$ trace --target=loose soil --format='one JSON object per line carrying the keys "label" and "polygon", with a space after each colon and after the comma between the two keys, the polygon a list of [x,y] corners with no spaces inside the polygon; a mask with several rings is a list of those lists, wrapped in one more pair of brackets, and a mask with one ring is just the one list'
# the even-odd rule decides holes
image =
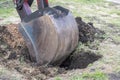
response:
{"label": "loose soil", "polygon": [[[45,80],[51,77],[53,77],[59,74],[63,74],[67,72],[68,70],[75,69],[80,69],[85,68],[90,64],[96,61],[102,57],[101,55],[97,55],[94,53],[90,51],[85,51],[83,50],[79,52],[74,52],[59,66],[54,67],[52,66],[36,66],[38,65],[34,62],[31,62],[28,50],[24,41],[24,40],[18,30],[18,26],[15,24],[9,24],[11,25],[1,26],[0,27],[0,64],[6,67],[11,70],[15,70],[19,73],[24,75],[24,79],[31,80],[34,78],[36,78],[38,80]],[[82,43],[93,42],[96,37],[95,33],[96,34],[100,34],[101,32],[101,31],[95,28],[92,23],[87,23],[83,22],[81,18],[79,17],[77,17],[76,20],[78,24],[79,31],[79,35],[80,39],[79,39]],[[104,32],[101,33],[104,34]]]}
{"label": "loose soil", "polygon": [[104,38],[104,37],[100,35],[104,35],[106,33],[104,31],[100,30],[99,29],[94,27],[93,23],[90,22],[86,23],[83,21],[81,17],[76,17],[76,21],[78,25],[79,33],[79,41],[83,43],[92,42],[95,40],[93,39],[97,39],[96,38],[101,40],[101,42]]}

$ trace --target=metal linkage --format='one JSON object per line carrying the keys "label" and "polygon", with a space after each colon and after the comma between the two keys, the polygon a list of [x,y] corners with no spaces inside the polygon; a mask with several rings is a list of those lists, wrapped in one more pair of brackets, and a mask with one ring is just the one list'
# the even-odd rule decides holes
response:
{"label": "metal linkage", "polygon": [[[17,11],[22,21],[23,19],[24,18],[32,13],[31,9],[30,8],[31,4],[32,6],[33,0],[13,0],[14,3]],[[42,9],[43,9],[49,6],[48,1],[49,0],[37,0],[37,5],[39,10]]]}

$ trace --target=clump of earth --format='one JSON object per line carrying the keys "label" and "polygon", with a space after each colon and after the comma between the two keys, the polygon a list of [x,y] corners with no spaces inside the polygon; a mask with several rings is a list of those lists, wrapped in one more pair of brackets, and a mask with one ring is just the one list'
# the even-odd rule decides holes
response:
{"label": "clump of earth", "polygon": [[99,39],[103,39],[105,38],[99,35],[103,35],[106,33],[104,31],[100,30],[99,29],[94,27],[93,23],[89,22],[87,23],[83,21],[81,17],[76,17],[76,21],[78,25],[79,33],[79,41],[83,43],[92,42],[93,42],[95,38]]}
{"label": "clump of earth", "polygon": [[[92,52],[88,51],[89,52],[81,51],[79,52],[71,55],[59,66],[54,67],[52,66],[37,66],[35,62],[31,62],[29,54],[29,52],[23,38],[20,33],[19,33],[17,24],[9,24],[11,25],[1,26],[0,27],[0,65],[4,65],[6,67],[10,69],[14,69],[15,70],[21,74],[24,74],[28,80],[31,80],[32,78],[41,79],[39,80],[44,80],[50,77],[53,77],[59,74],[66,73],[68,69],[69,70],[79,68],[86,68],[90,62],[91,63],[92,63],[102,57],[101,55],[97,55]],[[76,20],[78,25],[79,31],[79,41],[83,43],[92,42],[93,42],[96,37],[97,36],[95,35],[100,33],[100,31],[94,27],[92,23],[86,23],[79,17],[77,17]]]}

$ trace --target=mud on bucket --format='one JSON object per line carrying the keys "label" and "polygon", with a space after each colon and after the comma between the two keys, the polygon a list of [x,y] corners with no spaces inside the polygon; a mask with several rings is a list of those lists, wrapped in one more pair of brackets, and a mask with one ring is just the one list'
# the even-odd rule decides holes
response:
{"label": "mud on bucket", "polygon": [[22,20],[22,22],[18,25],[20,25],[19,29],[23,36],[27,45],[30,54],[31,60],[35,61],[39,64],[42,65],[46,65],[50,64],[55,65],[60,65],[70,54],[76,47],[78,43],[78,28],[75,20],[71,13],[69,12],[70,11],[61,7],[58,6],[53,8],[48,8],[41,10],[39,10],[31,14]]}

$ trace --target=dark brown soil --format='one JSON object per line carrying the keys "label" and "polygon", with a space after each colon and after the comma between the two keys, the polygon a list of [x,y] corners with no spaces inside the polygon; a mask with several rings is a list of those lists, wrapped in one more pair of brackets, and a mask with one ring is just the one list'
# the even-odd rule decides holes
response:
{"label": "dark brown soil", "polygon": [[81,69],[85,68],[90,64],[91,64],[96,61],[102,57],[101,55],[97,55],[94,53],[90,51],[86,52],[82,51],[78,53],[76,53],[74,54],[69,57],[67,58],[69,59],[65,59],[67,60],[63,62],[63,65],[62,63],[60,67],[62,67],[68,70],[73,69]]}
{"label": "dark brown soil", "polygon": [[92,23],[86,23],[83,21],[82,21],[81,17],[77,17],[76,20],[78,24],[79,32],[79,40],[84,43],[89,42],[87,41],[93,42],[94,41],[95,33],[95,28]]}
{"label": "dark brown soil", "polygon": [[[31,62],[29,55],[29,53],[23,38],[22,37],[18,30],[18,26],[15,24],[9,24],[11,25],[1,26],[0,27],[0,64],[3,65],[9,69],[13,69],[20,73],[21,74],[25,75],[28,80],[32,80],[30,79],[35,78],[41,80],[45,80],[50,77],[53,77],[59,74],[62,74],[67,72],[67,70],[81,68],[79,69],[86,68],[89,64],[94,62],[100,58],[101,58],[101,55],[97,55],[92,52],[85,52],[83,51],[75,53],[69,56],[68,59],[66,59],[60,67],[44,66],[37,66],[35,62]],[[80,17],[76,18],[79,28],[80,33],[79,34],[80,38],[79,40],[84,43],[90,41],[94,41],[96,31],[95,33],[95,29],[96,30],[92,24],[93,23],[88,23],[88,24],[82,21]]]}
{"label": "dark brown soil", "polygon": [[103,40],[104,39],[103,35],[106,33],[104,31],[100,30],[99,29],[94,27],[93,23],[89,22],[90,23],[85,23],[82,19],[81,17],[76,17],[76,21],[78,25],[79,33],[79,41],[83,43],[92,42],[93,42],[95,38]]}

